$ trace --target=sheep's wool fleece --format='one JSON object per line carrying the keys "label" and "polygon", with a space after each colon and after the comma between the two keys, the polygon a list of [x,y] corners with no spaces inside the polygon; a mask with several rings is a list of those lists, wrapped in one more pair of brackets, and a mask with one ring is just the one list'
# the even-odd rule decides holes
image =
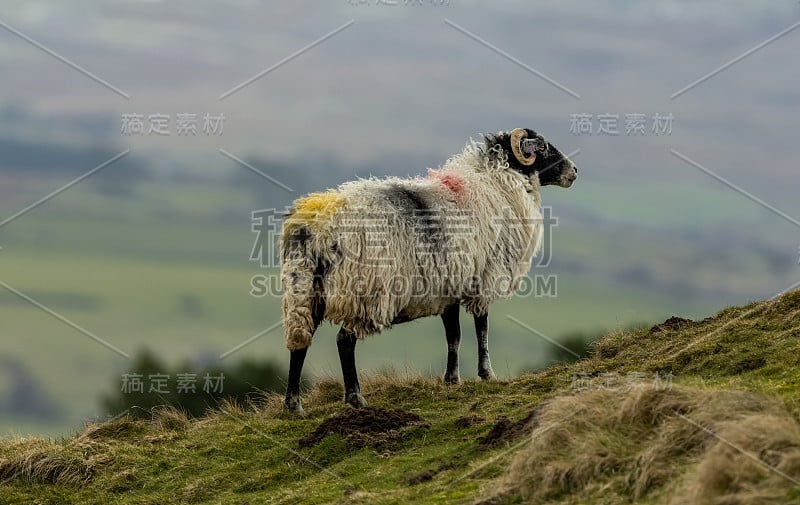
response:
{"label": "sheep's wool fleece", "polygon": [[284,292],[282,305],[287,347],[292,350],[308,347],[319,320],[326,319],[361,338],[379,332],[394,323],[442,313],[446,307],[458,301],[474,314],[485,314],[493,301],[510,296],[518,287],[521,277],[526,274],[542,240],[542,219],[538,176],[529,178],[509,168],[505,151],[498,147],[487,150],[471,141],[462,152],[448,160],[443,167],[424,178],[362,179],[342,184],[339,188],[297,199],[284,222],[281,238],[281,276]]}

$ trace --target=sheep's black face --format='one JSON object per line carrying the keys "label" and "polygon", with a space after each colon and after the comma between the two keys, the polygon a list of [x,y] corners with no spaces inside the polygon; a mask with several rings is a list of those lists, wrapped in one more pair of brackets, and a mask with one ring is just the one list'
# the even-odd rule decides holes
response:
{"label": "sheep's black face", "polygon": [[524,168],[529,169],[527,175],[531,176],[531,172],[538,173],[540,184],[541,186],[552,185],[568,188],[573,184],[577,177],[577,169],[574,163],[551,144],[545,140],[541,136],[537,136],[537,141],[541,141],[542,148],[535,151],[536,158],[532,166]]}
{"label": "sheep's black face", "polygon": [[515,154],[511,144],[512,140],[512,134],[508,132],[501,132],[496,135],[491,135],[486,137],[487,148],[497,145],[501,146],[507,155],[510,168],[528,177],[538,175],[540,186],[553,185],[568,188],[573,184],[577,177],[577,169],[572,161],[540,135],[530,129],[524,129],[527,134],[520,143],[519,150],[527,159],[535,155],[535,161],[531,164],[526,164],[520,161]]}

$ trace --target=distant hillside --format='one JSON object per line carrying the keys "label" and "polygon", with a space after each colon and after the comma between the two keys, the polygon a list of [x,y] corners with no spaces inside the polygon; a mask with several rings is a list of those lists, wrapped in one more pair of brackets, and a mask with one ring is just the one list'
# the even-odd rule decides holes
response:
{"label": "distant hillside", "polygon": [[63,440],[21,439],[0,441],[0,503],[168,504],[355,503],[441,503],[656,504],[800,504],[800,290],[773,300],[728,309],[699,322],[674,317],[659,325],[606,335],[596,342],[591,358],[511,380],[485,384],[474,380],[449,388],[438,379],[397,372],[365,379],[364,392],[373,407],[357,411],[341,404],[342,389],[337,380],[322,380],[306,397],[306,418],[283,413],[278,395],[266,397],[261,405],[229,406],[205,419],[191,422],[175,410],[156,411],[149,422],[126,417],[87,426],[79,435]]}

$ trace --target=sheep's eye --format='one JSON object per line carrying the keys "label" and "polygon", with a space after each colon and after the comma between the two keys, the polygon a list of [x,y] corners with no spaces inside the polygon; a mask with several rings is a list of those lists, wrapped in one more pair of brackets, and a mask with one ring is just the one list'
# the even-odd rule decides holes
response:
{"label": "sheep's eye", "polygon": [[522,149],[526,154],[534,155],[539,148],[539,144],[535,138],[530,140],[522,140]]}

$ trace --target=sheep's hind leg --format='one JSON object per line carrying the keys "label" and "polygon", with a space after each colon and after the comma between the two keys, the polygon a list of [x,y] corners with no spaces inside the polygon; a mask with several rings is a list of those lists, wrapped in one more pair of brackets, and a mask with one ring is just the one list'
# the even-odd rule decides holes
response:
{"label": "sheep's hind leg", "polygon": [[337,336],[337,346],[341,364],[345,389],[345,393],[344,402],[356,408],[364,407],[368,405],[366,401],[360,392],[360,388],[355,361],[355,350],[357,339],[354,333],[347,332],[342,327]]}
{"label": "sheep's hind leg", "polygon": [[474,320],[478,345],[478,375],[483,380],[495,380],[496,376],[492,369],[489,356],[488,343],[488,313],[481,315],[474,315]]}
{"label": "sheep's hind leg", "polygon": [[302,413],[304,412],[300,398],[300,383],[304,361],[307,353],[308,347],[290,351],[290,362],[288,382],[284,405],[287,410]]}
{"label": "sheep's hind leg", "polygon": [[457,303],[446,308],[441,317],[444,325],[448,349],[447,358],[447,366],[444,378],[445,384],[456,384],[460,383],[458,354],[461,337],[459,319],[459,304]]}

